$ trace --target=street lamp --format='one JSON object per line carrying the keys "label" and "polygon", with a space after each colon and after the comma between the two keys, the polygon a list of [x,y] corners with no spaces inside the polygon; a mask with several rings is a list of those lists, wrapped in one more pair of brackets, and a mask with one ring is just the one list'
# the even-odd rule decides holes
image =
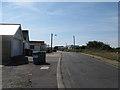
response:
{"label": "street lamp", "polygon": [[75,36],[73,36],[73,46],[74,44],[73,48],[75,52]]}

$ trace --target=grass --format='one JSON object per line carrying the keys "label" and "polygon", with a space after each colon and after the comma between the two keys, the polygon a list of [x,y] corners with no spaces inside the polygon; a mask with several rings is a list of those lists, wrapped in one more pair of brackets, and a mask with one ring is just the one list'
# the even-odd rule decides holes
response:
{"label": "grass", "polygon": [[118,58],[118,53],[112,52],[104,51],[90,50],[85,50],[81,52],[85,53],[98,56],[109,59],[113,60],[120,61],[120,58]]}
{"label": "grass", "polygon": [[[120,57],[118,57],[118,53],[105,51],[97,50],[91,50],[85,49],[87,50],[76,50],[76,52],[80,52],[84,53],[98,56],[109,59],[113,60],[120,61]],[[73,50],[69,50],[66,52],[73,52]],[[119,56],[120,56],[120,55],[119,54]]]}

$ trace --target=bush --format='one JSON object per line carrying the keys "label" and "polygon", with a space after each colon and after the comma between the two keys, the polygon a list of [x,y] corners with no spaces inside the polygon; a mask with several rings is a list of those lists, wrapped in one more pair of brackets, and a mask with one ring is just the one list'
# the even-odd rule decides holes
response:
{"label": "bush", "polygon": [[112,49],[109,45],[99,41],[89,41],[87,44],[87,48],[89,49],[93,49],[104,50],[111,51]]}

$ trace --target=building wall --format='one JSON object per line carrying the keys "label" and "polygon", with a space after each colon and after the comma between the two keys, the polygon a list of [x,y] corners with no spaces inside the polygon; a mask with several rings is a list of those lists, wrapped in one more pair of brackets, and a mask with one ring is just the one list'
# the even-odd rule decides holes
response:
{"label": "building wall", "polygon": [[30,43],[30,49],[34,50],[35,51],[45,51],[47,47],[45,47],[47,46],[40,43]]}
{"label": "building wall", "polygon": [[39,51],[40,49],[40,44],[38,43],[30,43],[30,49],[32,49],[34,51]]}
{"label": "building wall", "polygon": [[2,63],[4,63],[9,62],[11,55],[11,38],[13,37],[9,36],[2,36]]}
{"label": "building wall", "polygon": [[30,49],[29,41],[29,37],[30,36],[26,35],[26,40],[24,40],[24,49]]}
{"label": "building wall", "polygon": [[20,26],[19,28],[16,32],[12,39],[11,44],[11,57],[16,56],[23,55],[23,36],[22,31]]}
{"label": "building wall", "polygon": [[0,66],[2,63],[2,36],[0,34]]}
{"label": "building wall", "polygon": [[23,36],[22,31],[20,26],[19,28],[14,35],[14,38],[21,40],[23,40]]}
{"label": "building wall", "polygon": [[29,40],[29,36],[28,31],[22,31],[24,39],[24,49],[30,49]]}
{"label": "building wall", "polygon": [[47,50],[47,46],[44,44],[45,45],[41,45],[41,49],[42,51],[46,51]]}
{"label": "building wall", "polygon": [[20,40],[13,38],[11,42],[11,57],[16,56],[23,55],[23,42]]}
{"label": "building wall", "polygon": [[24,49],[30,49],[30,47],[29,43],[25,42],[24,45]]}
{"label": "building wall", "polygon": [[0,51],[0,58],[1,56],[2,58],[1,62],[2,60],[2,64],[6,64],[6,63],[10,62],[10,58],[14,56],[23,55],[23,36],[22,31],[20,26],[17,31],[16,29],[16,33],[13,35],[1,35],[2,39],[0,39],[0,40],[2,43],[1,44],[3,45],[0,45],[0,50],[1,52],[2,50],[2,55]]}
{"label": "building wall", "polygon": [[[20,40],[16,39],[12,36],[7,36],[9,35],[6,36],[2,36],[2,64],[6,64],[6,63],[10,62],[10,58],[14,56],[23,55],[23,42]],[[0,49],[1,49],[1,48],[0,47]]]}

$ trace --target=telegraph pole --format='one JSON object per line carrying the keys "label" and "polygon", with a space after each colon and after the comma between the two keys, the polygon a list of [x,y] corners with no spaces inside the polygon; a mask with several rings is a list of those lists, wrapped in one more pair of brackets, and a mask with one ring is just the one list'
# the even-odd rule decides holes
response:
{"label": "telegraph pole", "polygon": [[66,45],[67,47],[67,42]]}
{"label": "telegraph pole", "polygon": [[51,32],[51,51],[52,53],[52,49],[53,39],[53,34]]}
{"label": "telegraph pole", "polygon": [[75,36],[73,36],[73,38],[74,50],[75,52]]}

